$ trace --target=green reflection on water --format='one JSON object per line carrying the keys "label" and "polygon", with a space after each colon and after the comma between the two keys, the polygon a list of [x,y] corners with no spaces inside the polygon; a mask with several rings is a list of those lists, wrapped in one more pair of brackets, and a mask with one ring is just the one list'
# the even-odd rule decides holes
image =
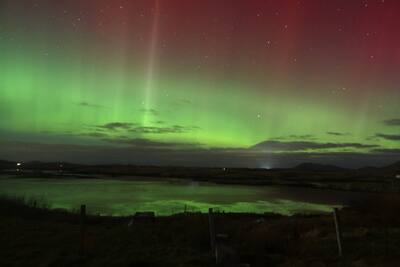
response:
{"label": "green reflection on water", "polygon": [[285,192],[280,192],[277,188],[267,187],[220,185],[191,182],[161,181],[122,181],[116,180],[82,179],[0,179],[0,194],[44,198],[48,201],[52,208],[60,208],[70,210],[76,210],[82,204],[87,204],[89,213],[107,215],[124,216],[133,214],[137,211],[155,211],[157,215],[168,215],[185,211],[196,212],[206,212],[211,207],[228,212],[242,212],[257,213],[272,212],[286,215],[290,215],[299,212],[327,212],[331,210],[331,205],[314,204],[297,200],[285,199]]}

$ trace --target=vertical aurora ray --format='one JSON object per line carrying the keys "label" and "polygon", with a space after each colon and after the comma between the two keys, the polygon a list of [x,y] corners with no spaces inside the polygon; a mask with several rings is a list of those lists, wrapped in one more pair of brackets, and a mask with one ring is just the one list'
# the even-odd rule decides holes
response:
{"label": "vertical aurora ray", "polygon": [[159,37],[160,24],[159,20],[160,14],[160,0],[154,0],[155,4],[152,24],[151,29],[150,40],[150,44],[148,58],[146,74],[145,89],[145,95],[144,106],[146,111],[144,114],[143,125],[148,126],[150,121],[148,110],[153,109],[153,100],[152,96],[154,92],[155,88],[156,61],[157,57],[157,49]]}

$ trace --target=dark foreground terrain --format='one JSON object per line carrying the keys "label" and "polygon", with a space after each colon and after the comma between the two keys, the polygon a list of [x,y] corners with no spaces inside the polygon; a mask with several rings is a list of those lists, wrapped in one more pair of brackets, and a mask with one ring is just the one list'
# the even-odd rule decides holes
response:
{"label": "dark foreground terrain", "polygon": [[[84,240],[84,255],[80,249],[80,214],[58,210],[48,210],[44,202],[32,200],[2,198],[0,202],[0,266],[215,266],[215,259],[210,249],[209,219],[207,214],[182,214],[166,217],[157,217],[153,219],[137,219],[130,224],[131,218],[88,216],[86,222],[87,233]],[[379,198],[339,211],[343,242],[343,257],[338,257],[338,251],[334,223],[332,214],[318,215],[299,215],[288,217],[271,214],[258,215],[254,214],[235,214],[215,213],[214,218],[220,262],[222,266],[400,266],[400,217],[398,213],[400,202],[397,196]]]}

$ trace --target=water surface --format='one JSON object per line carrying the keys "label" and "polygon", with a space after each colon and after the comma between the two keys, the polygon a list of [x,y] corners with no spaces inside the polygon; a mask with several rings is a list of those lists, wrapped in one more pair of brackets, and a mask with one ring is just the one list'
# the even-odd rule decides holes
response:
{"label": "water surface", "polygon": [[230,212],[251,212],[256,213],[273,212],[288,215],[300,212],[328,212],[335,206],[344,205],[356,198],[366,197],[366,194],[333,191],[301,188],[294,188],[271,186],[216,185],[217,184],[170,180],[166,181],[147,180],[137,180],[131,181],[99,179],[56,179],[0,178],[0,195],[32,197],[46,200],[52,208],[60,208],[70,210],[77,210],[81,204],[86,204],[90,213],[106,215],[130,215],[138,211],[155,211],[157,215],[168,215],[181,212],[185,210],[206,212],[211,207]]}

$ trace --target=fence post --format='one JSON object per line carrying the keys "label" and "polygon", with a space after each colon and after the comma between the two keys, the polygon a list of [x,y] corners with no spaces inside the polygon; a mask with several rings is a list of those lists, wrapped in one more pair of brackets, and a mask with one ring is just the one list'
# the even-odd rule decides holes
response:
{"label": "fence post", "polygon": [[216,249],[216,240],[215,227],[213,213],[213,209],[211,208],[209,208],[209,226],[210,238],[210,242],[212,254],[216,256],[216,260],[217,260]]}
{"label": "fence post", "polygon": [[336,234],[338,249],[339,257],[342,257],[343,254],[342,249],[342,235],[340,227],[340,221],[338,211],[339,211],[338,208],[334,208],[333,213],[334,220],[335,226]]}
{"label": "fence post", "polygon": [[86,205],[81,205],[80,210],[80,253],[83,257],[85,254],[85,248],[86,230]]}

